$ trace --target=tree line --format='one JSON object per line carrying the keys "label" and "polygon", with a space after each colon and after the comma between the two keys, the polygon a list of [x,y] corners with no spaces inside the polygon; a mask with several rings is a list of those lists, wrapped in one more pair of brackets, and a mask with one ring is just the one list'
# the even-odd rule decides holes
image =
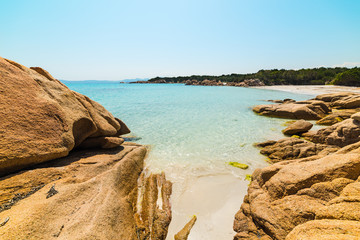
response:
{"label": "tree line", "polygon": [[247,79],[259,79],[267,85],[315,85],[334,84],[339,85],[360,86],[360,68],[355,67],[351,69],[342,67],[329,68],[321,67],[317,68],[294,70],[277,69],[267,70],[260,70],[256,73],[242,74],[233,74],[217,76],[205,75],[180,76],[178,77],[158,77],[148,80],[151,82],[165,81],[167,83],[183,83],[188,80],[193,80],[202,81],[206,79],[224,82],[241,82]]}

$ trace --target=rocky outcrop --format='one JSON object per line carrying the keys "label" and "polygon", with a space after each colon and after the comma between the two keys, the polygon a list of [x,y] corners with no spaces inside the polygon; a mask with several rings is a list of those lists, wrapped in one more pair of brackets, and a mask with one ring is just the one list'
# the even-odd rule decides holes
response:
{"label": "rocky outcrop", "polygon": [[282,104],[278,104],[260,105],[254,107],[253,110],[254,112],[264,116],[283,118],[294,119],[314,120],[318,120],[326,116],[327,113],[329,113],[329,110],[325,104],[316,101],[314,102],[298,102],[292,103],[287,102]]}
{"label": "rocky outcrop", "polygon": [[[145,147],[131,143],[125,143],[123,147],[106,150],[84,150],[73,152],[67,157],[37,165],[34,169],[3,177],[0,186],[0,202],[1,206],[0,215],[0,220],[8,218],[8,222],[0,228],[0,238],[5,240],[10,239],[130,239],[160,239],[165,239],[167,229],[171,219],[171,212],[169,200],[171,192],[171,183],[165,180],[164,175],[151,175],[146,178],[143,172],[144,160],[146,153]],[[57,193],[48,197],[48,191],[53,188]]]}
{"label": "rocky outcrop", "polygon": [[118,136],[131,132],[126,125],[107,111],[104,107],[85,96],[72,91],[41,68],[27,68],[12,61],[0,58],[0,175],[0,239],[125,239],[132,240],[165,239],[171,218],[170,197],[173,185],[166,179],[164,174],[151,174],[143,170],[146,151],[146,147],[133,143],[124,143],[124,139]]}
{"label": "rocky outcrop", "polygon": [[[252,176],[252,180],[240,210],[235,216],[234,229],[237,233],[233,239],[284,239],[288,240],[303,239],[359,239],[360,216],[359,214],[360,204],[360,119],[356,104],[359,94],[340,93],[320,95],[313,100],[298,102],[294,104],[312,104],[317,103],[320,107],[320,102],[330,109],[328,119],[333,119],[340,112],[347,118],[317,131],[309,131],[301,134],[303,138],[287,138],[277,141],[268,141],[257,145],[262,148],[261,153],[267,155],[274,164],[264,168],[255,170]],[[286,108],[279,106],[289,104],[285,103],[276,105],[274,109]],[[293,110],[287,109],[287,114]]]}
{"label": "rocky outcrop", "polygon": [[300,135],[308,131],[312,128],[313,124],[307,121],[303,120],[299,120],[292,123],[288,126],[288,127],[281,131],[286,135]]}
{"label": "rocky outcrop", "polygon": [[265,85],[261,80],[257,79],[247,79],[243,81],[235,85],[235,86],[244,87],[259,86],[265,86]]}
{"label": "rocky outcrop", "polygon": [[292,102],[279,100],[273,101],[278,104],[254,106],[253,111],[261,115],[273,117],[295,119],[318,120],[317,124],[327,125],[331,125],[346,119],[350,118],[351,115],[359,111],[360,105],[360,94],[349,92],[337,93],[318,95],[316,98],[305,101]]}
{"label": "rocky outcrop", "polygon": [[71,150],[81,145],[85,148],[87,140],[91,147],[115,147],[121,144],[123,140],[115,138],[130,132],[126,125],[106,110],[103,106],[83,95],[72,91],[60,82],[52,77],[48,72],[38,67],[30,69],[10,60],[0,58],[0,90],[1,94],[0,103],[0,176],[43,162],[67,156]]}
{"label": "rocky outcrop", "polygon": [[291,160],[300,158],[304,158],[320,154],[326,155],[330,152],[333,152],[339,149],[335,146],[328,146],[324,144],[316,144],[312,142],[297,138],[285,138],[278,141],[267,142],[258,144],[259,147],[263,147],[260,152],[262,154],[267,156],[270,160],[273,163],[285,160]]}
{"label": "rocky outcrop", "polygon": [[211,86],[223,86],[224,84],[220,81],[210,80],[206,79],[201,81],[196,80],[192,79],[194,80],[189,80],[185,81],[185,85],[194,85]]}
{"label": "rocky outcrop", "polygon": [[332,109],[332,112],[328,115],[325,117],[317,121],[316,124],[323,125],[332,125],[342,121],[349,118],[355,113],[360,111],[360,109],[356,109],[358,108],[354,109]]}
{"label": "rocky outcrop", "polygon": [[[298,234],[307,234],[306,229],[310,226],[310,231],[317,232],[319,238],[310,239],[320,239],[319,235],[324,237],[334,233],[334,222],[328,221],[335,219],[345,225],[350,221],[359,220],[357,211],[360,198],[359,186],[360,164],[360,144],[356,143],[327,156],[317,156],[289,161],[283,161],[262,169],[256,169],[252,176],[252,181],[240,210],[235,216],[234,229],[238,233],[234,239],[289,239],[301,239]],[[358,223],[348,225],[348,237],[355,234],[359,225]],[[308,225],[302,225],[308,221]],[[321,231],[315,227],[321,227]]]}
{"label": "rocky outcrop", "polygon": [[321,143],[329,145],[333,145],[341,147],[360,141],[360,122],[351,118],[328,127],[318,130],[316,134],[311,137],[311,141],[318,143]]}
{"label": "rocky outcrop", "polygon": [[348,92],[344,92],[340,93],[336,93],[319,95],[314,99],[330,103],[330,106],[335,108],[350,109],[355,108],[359,108],[360,106],[360,94],[356,93]]}

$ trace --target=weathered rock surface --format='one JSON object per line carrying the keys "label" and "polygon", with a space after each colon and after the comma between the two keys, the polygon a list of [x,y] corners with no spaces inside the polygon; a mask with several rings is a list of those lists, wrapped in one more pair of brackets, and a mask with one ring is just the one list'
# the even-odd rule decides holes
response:
{"label": "weathered rock surface", "polygon": [[174,237],[175,240],[187,240],[191,230],[195,223],[197,219],[196,215],[195,217],[194,215],[191,220],[185,225],[183,229],[180,230]]}
{"label": "weathered rock surface", "polygon": [[356,113],[352,115],[351,114],[351,118],[357,121],[360,121],[360,111]]}
{"label": "weathered rock surface", "polygon": [[355,113],[360,111],[360,109],[333,109],[331,113],[325,117],[317,121],[316,124],[323,125],[332,125],[342,121],[349,118]]}
{"label": "weathered rock surface", "polygon": [[193,79],[194,80],[189,80],[185,81],[185,85],[194,85],[211,86],[223,86],[223,83],[220,81],[210,80],[206,79],[202,81],[200,81]]}
{"label": "weathered rock surface", "polygon": [[[67,156],[71,150],[83,143],[87,138],[113,137],[112,145],[100,143],[99,147],[118,146],[122,140],[113,140],[117,136],[130,132],[125,124],[111,115],[104,107],[85,96],[72,91],[60,82],[52,77],[48,72],[38,67],[30,69],[10,60],[0,58],[0,156],[0,176],[46,161]],[[92,148],[96,145],[93,141]]]}
{"label": "weathered rock surface", "polygon": [[[352,237],[358,233],[359,222],[352,222],[359,219],[358,209],[360,200],[360,190],[359,186],[360,180],[360,143],[355,143],[327,156],[316,156],[288,161],[283,161],[262,169],[256,169],[252,176],[252,181],[240,210],[235,216],[234,229],[238,233],[233,239],[321,239],[347,239],[357,239]],[[325,238],[333,234],[343,234],[342,238]],[[314,233],[315,238],[306,238],[310,232]],[[340,228],[335,228],[335,224],[339,224]],[[335,218],[339,222],[332,222]]]}
{"label": "weathered rock surface", "polygon": [[359,108],[360,106],[360,94],[356,93],[348,92],[342,92],[344,93],[339,93],[323,94],[316,97],[315,99],[318,100],[330,103],[330,106],[336,108],[342,108],[346,109],[355,108]]}
{"label": "weathered rock surface", "polygon": [[[3,208],[0,214],[0,220],[9,217],[8,223],[0,228],[0,238],[5,240],[10,239],[123,239],[135,240],[142,239],[165,239],[168,225],[171,219],[171,212],[169,200],[171,192],[171,183],[165,180],[164,175],[151,175],[146,178],[143,173],[144,158],[146,154],[146,149],[139,145],[126,142],[123,147],[106,150],[83,150],[75,151],[67,157],[37,165],[34,169],[21,172],[1,178],[0,191],[0,202]],[[58,193],[46,199],[48,192],[54,184]],[[11,205],[11,202],[26,196],[29,192],[33,194]],[[33,192],[33,188],[38,190]]]}
{"label": "weathered rock surface", "polygon": [[360,221],[336,220],[328,219],[330,220],[313,220],[298,226],[286,237],[286,240],[296,240],[300,239],[317,240],[356,240],[360,239]]}
{"label": "weathered rock surface", "polygon": [[259,86],[265,86],[265,85],[261,80],[257,79],[247,79],[243,81],[235,85],[235,86],[244,87]]}
{"label": "weathered rock surface", "polygon": [[[331,125],[346,119],[350,118],[351,115],[360,110],[356,109],[360,107],[360,93],[345,92],[343,93],[336,93],[319,95],[316,98],[305,101],[292,102],[279,100],[275,101],[277,104],[254,106],[253,111],[261,115],[273,117],[296,119],[315,120],[319,120],[317,124]],[[294,105],[298,103],[298,106]]]}
{"label": "weathered rock surface", "polygon": [[308,131],[312,128],[313,124],[307,121],[303,120],[299,120],[291,124],[285,129],[282,132],[286,135],[298,135]]}
{"label": "weathered rock surface", "polygon": [[260,105],[253,107],[253,111],[261,115],[272,117],[284,118],[295,119],[314,120],[318,120],[326,116],[329,111],[326,105],[318,102],[308,103],[290,103],[286,102],[288,103],[278,104]]}
{"label": "weathered rock surface", "polygon": [[320,154],[320,153],[326,155],[330,152],[335,152],[338,148],[334,146],[328,146],[324,144],[316,144],[306,140],[297,138],[290,138],[285,138],[278,141],[268,142],[258,144],[258,146],[263,147],[260,152],[262,154],[267,156],[273,163],[285,160],[291,160],[300,158],[304,158]]}
{"label": "weathered rock surface", "polygon": [[[265,168],[255,170],[252,176],[252,181],[240,210],[235,216],[234,229],[237,233],[234,239],[284,239],[288,240],[299,239],[319,240],[324,239],[360,239],[360,127],[359,106],[360,94],[352,93],[340,93],[319,95],[313,100],[297,102],[292,104],[308,104],[320,106],[328,114],[317,123],[332,125],[317,131],[309,131],[300,135],[306,139],[290,138],[258,144],[262,148],[261,153],[267,155],[274,164]],[[294,111],[286,102],[269,107],[258,106],[253,109],[261,113],[283,110],[287,113],[280,116],[291,116]]]}
{"label": "weathered rock surface", "polygon": [[328,127],[318,130],[316,134],[312,136],[311,141],[318,143],[321,143],[329,145],[333,145],[341,147],[360,141],[360,122],[351,118]]}

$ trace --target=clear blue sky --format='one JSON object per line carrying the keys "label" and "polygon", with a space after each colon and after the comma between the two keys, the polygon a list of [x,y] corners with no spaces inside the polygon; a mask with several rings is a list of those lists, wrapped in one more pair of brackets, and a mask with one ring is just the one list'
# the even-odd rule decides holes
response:
{"label": "clear blue sky", "polygon": [[120,1],[100,0],[96,1],[86,0],[10,0],[0,2],[0,56],[14,60],[26,66],[41,66],[57,78],[72,80],[99,79],[118,80],[127,78],[203,74],[218,75],[222,74],[255,72],[259,70],[276,68],[295,69],[312,67],[345,65],[349,66],[360,65],[360,0],[172,0],[136,0]]}

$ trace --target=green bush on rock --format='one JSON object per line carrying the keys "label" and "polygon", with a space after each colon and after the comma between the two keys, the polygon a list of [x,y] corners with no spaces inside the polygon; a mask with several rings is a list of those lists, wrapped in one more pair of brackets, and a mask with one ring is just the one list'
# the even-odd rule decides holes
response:
{"label": "green bush on rock", "polygon": [[344,72],[337,74],[335,78],[331,82],[331,84],[337,85],[352,86],[360,86],[360,68],[355,67]]}

